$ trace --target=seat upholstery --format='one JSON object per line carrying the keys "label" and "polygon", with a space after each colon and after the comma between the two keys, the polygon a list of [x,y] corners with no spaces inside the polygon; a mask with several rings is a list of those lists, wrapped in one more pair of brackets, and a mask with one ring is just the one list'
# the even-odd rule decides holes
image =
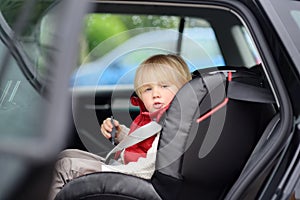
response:
{"label": "seat upholstery", "polygon": [[73,200],[78,199],[93,200],[97,199],[106,200],[116,200],[120,199],[124,200],[153,199],[160,199],[160,196],[156,192],[153,187],[150,181],[149,181],[132,176],[124,174],[119,173],[103,172],[95,173],[80,177],[73,180],[66,184],[64,188],[58,194],[55,199],[65,199]]}
{"label": "seat upholstery", "polygon": [[[179,90],[161,122],[163,127],[159,143],[157,157],[155,173],[150,181],[127,175],[116,173],[96,173],[77,178],[66,185],[57,196],[55,200],[65,199],[111,199],[221,199],[237,179],[254,147],[263,132],[264,128],[275,112],[272,104],[234,99],[230,99],[226,105],[199,124],[196,120],[202,115],[219,104],[227,95],[228,82],[224,73],[208,73],[211,69],[204,72],[198,71],[203,75],[198,75]],[[257,81],[252,82],[259,73],[250,76],[251,81],[244,81],[244,83],[262,87],[261,77],[257,77]]]}

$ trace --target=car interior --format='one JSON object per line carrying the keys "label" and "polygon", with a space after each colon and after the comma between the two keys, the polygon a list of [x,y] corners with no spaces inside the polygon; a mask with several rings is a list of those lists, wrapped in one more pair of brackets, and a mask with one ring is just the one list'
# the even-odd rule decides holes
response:
{"label": "car interior", "polygon": [[[68,113],[60,118],[69,118],[63,123],[68,123],[69,127],[64,149],[76,148],[104,156],[114,147],[100,132],[100,126],[105,118],[112,116],[128,127],[140,111],[138,107],[131,105],[130,98],[134,92],[133,81],[135,70],[142,61],[152,55],[160,53],[171,53],[181,55],[187,63],[194,78],[178,92],[161,123],[162,129],[158,148],[155,172],[151,180],[146,180],[129,175],[113,172],[92,173],[75,179],[66,184],[54,199],[165,199],[254,199],[261,190],[260,186],[267,182],[277,157],[269,150],[279,140],[276,133],[280,119],[279,105],[263,56],[259,50],[258,38],[253,33],[252,22],[237,12],[224,6],[178,5],[163,5],[131,4],[121,3],[116,7],[114,2],[104,1],[91,1],[89,11],[82,20],[84,27],[79,39],[80,55],[69,81]],[[26,110],[30,111],[46,100],[38,95],[48,95],[48,89],[38,85],[40,79],[51,82],[50,72],[43,72],[43,66],[47,61],[37,59],[35,68],[30,73],[20,69],[14,74],[7,70],[6,78],[1,80],[1,89],[7,92],[0,97],[0,108],[7,110],[1,118],[6,119],[14,118],[23,124],[18,132],[35,132],[24,128],[38,129],[43,119],[40,115],[52,111],[39,109],[39,114],[32,116],[26,114]],[[49,35],[53,36],[51,25],[57,18],[53,18],[57,11],[55,5],[44,12],[44,17],[35,28],[34,34],[36,45],[42,49],[40,56],[48,55],[55,49],[49,40]],[[7,112],[22,108],[27,121],[14,112],[8,117]],[[18,59],[18,52],[12,60],[15,66],[28,62]],[[35,56],[29,47],[27,54],[34,60]],[[7,43],[2,40],[0,51]],[[9,122],[1,120],[3,128]]]}
{"label": "car interior", "polygon": [[[268,87],[262,82],[263,78],[260,73],[243,68],[229,68],[224,71],[234,70],[233,77],[229,84],[221,69],[216,71],[220,73],[213,73],[217,69],[212,67],[211,72],[205,68],[205,73],[200,70],[191,82],[183,87],[176,96],[167,112],[163,121],[159,147],[157,155],[156,170],[150,181],[128,175],[112,172],[103,172],[86,175],[75,179],[66,184],[56,197],[56,199],[75,199],[79,198],[92,199],[102,198],[109,199],[138,199],[142,198],[151,199],[175,199],[179,194],[181,199],[198,199],[199,195],[205,199],[223,199],[243,168],[255,145],[261,136],[265,128],[276,112],[273,105],[274,101]],[[200,122],[196,120],[218,106],[225,98],[229,98],[228,104]],[[233,125],[232,121],[239,122]],[[224,162],[229,159],[232,162]],[[90,185],[87,190],[86,184]],[[176,193],[174,189],[181,192]],[[188,94],[191,98],[186,98]],[[247,115],[243,114],[246,110]],[[226,81],[228,85],[226,90]]]}
{"label": "car interior", "polygon": [[[163,127],[158,149],[155,174],[151,180],[144,180],[128,175],[116,173],[96,173],[75,179],[66,185],[55,199],[72,199],[76,198],[95,199],[99,198],[110,199],[174,199],[178,197],[182,199],[196,199],[200,197],[206,199],[224,199],[236,195],[233,186],[235,182],[248,188],[252,191],[251,195],[258,193],[250,184],[257,183],[262,184],[265,178],[258,175],[256,179],[251,182],[240,179],[241,175],[251,172],[257,163],[253,151],[261,138],[265,138],[265,142],[269,140],[270,133],[278,123],[278,106],[260,57],[248,28],[237,14],[221,8],[197,8],[196,12],[192,7],[185,10],[172,7],[157,9],[151,7],[140,14],[138,5],[124,5],[124,9],[120,10],[107,3],[95,3],[91,15],[99,15],[107,18],[114,16],[131,22],[131,28],[128,32],[114,35],[111,39],[106,40],[95,48],[87,61],[82,64],[75,74],[72,91],[72,108],[74,120],[74,136],[68,148],[80,148],[101,155],[106,155],[112,147],[110,141],[105,139],[99,132],[99,127],[105,118],[112,116],[128,126],[139,112],[138,108],[131,105],[129,99],[133,92],[132,82],[128,84],[128,80],[132,79],[133,68],[146,57],[158,53],[174,53],[182,55],[187,61],[194,76],[193,80],[177,94],[163,122]],[[130,37],[131,37],[108,53],[101,57],[96,51],[125,37]],[[96,69],[96,65],[103,68],[102,73],[93,71],[99,78],[92,83],[87,83],[82,81],[88,70]],[[113,72],[115,66],[119,72],[118,84],[111,85],[103,79]],[[232,73],[232,80],[229,85],[227,78],[229,72]],[[125,69],[127,59],[130,67],[127,72],[121,73]],[[156,28],[152,27],[158,17],[165,22],[156,22]],[[199,122],[195,119],[205,115],[208,117]],[[158,23],[172,23],[177,25],[162,25]],[[244,193],[239,195],[247,197],[247,188]],[[136,62],[130,63],[134,56]],[[92,187],[83,187],[87,184]],[[228,97],[228,102],[223,101]],[[250,155],[253,161],[249,161]],[[90,80],[94,79],[89,75]],[[178,120],[183,123],[178,124]]]}
{"label": "car interior", "polygon": [[[76,128],[79,133],[79,142],[87,143],[90,145],[82,145],[82,148],[88,148],[89,151],[97,153],[107,153],[111,148],[111,144],[103,138],[99,132],[99,123],[101,124],[104,119],[113,115],[117,119],[128,126],[139,112],[138,108],[130,104],[129,98],[133,92],[133,83],[134,71],[140,62],[153,54],[164,53],[174,53],[182,55],[186,60],[192,72],[198,69],[231,66],[250,68],[262,62],[246,28],[236,16],[229,12],[218,9],[198,9],[197,12],[202,14],[196,17],[187,15],[186,17],[172,15],[176,10],[176,8],[169,7],[170,16],[155,9],[140,14],[134,11],[136,6],[131,6],[125,7],[126,12],[117,11],[106,4],[95,3],[93,12],[88,17],[98,14],[103,18],[110,20],[114,17],[123,19],[130,24],[130,30],[113,36],[97,46],[87,56],[75,71],[71,81],[73,116]],[[116,46],[115,41],[120,40],[125,37],[130,38],[101,57],[101,52],[106,50],[109,44]],[[152,25],[156,23],[159,23],[156,28]],[[145,20],[145,22],[138,23],[139,20]],[[109,8],[111,13],[105,12]],[[117,80],[110,83],[113,78]],[[169,23],[168,25],[161,25]]]}

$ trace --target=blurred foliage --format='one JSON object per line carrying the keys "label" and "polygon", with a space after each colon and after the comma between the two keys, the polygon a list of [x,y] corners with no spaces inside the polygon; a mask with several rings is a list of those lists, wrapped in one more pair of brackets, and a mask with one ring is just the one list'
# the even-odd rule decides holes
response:
{"label": "blurred foliage", "polygon": [[[85,27],[84,34],[87,39],[88,46],[90,50],[92,50],[98,45],[105,40],[127,30],[127,28],[125,24],[121,21],[120,17],[116,15],[106,14],[91,14],[86,17],[85,22]],[[111,45],[114,47],[123,42],[128,38],[121,38],[117,37],[117,41],[113,41],[116,43]]]}
{"label": "blurred foliage", "polygon": [[171,16],[164,16],[146,15],[125,15],[121,17],[121,19],[128,29],[151,27],[170,28],[178,28],[179,22],[179,17]]}
{"label": "blurred foliage", "polygon": [[[6,20],[9,25],[13,28],[17,20],[19,20],[20,13],[24,12],[23,11],[23,7],[27,2],[28,4],[29,0],[1,0],[0,3],[0,9],[2,14]],[[20,34],[24,35],[28,35],[31,34],[34,28],[34,26],[40,18],[41,16],[44,12],[54,1],[55,0],[35,0],[33,8],[29,9],[26,9],[25,12],[29,12],[28,19],[25,19],[24,23],[28,25],[24,27],[27,28]]]}
{"label": "blurred foliage", "polygon": [[34,67],[33,71],[37,72],[36,76],[40,75],[42,76],[45,74],[47,61],[46,62],[47,57],[51,53],[45,53],[48,49],[43,46],[43,42],[41,37],[39,37],[37,30],[39,30],[38,24],[48,9],[52,6],[55,1],[53,0],[0,0],[0,9],[3,16],[7,23],[13,31],[20,31],[20,27],[16,27],[17,24],[21,25],[21,32],[16,33],[18,41],[21,42],[23,51],[27,56],[27,60],[31,61],[32,65],[27,67]]}
{"label": "blurred foliage", "polygon": [[[94,13],[88,15],[85,20],[84,30],[84,34],[83,38],[86,38],[86,43],[83,39],[81,42],[83,46],[88,46],[88,48],[85,55],[80,55],[86,63],[90,60],[93,60],[102,56],[113,49],[132,37],[136,34],[144,32],[144,28],[150,27],[161,28],[173,28],[177,29],[179,22],[179,17],[160,16],[148,15],[127,15],[105,14],[100,14]],[[107,39],[110,39],[109,45],[101,46],[101,48],[95,48]],[[141,31],[129,31],[138,29],[141,28]]]}
{"label": "blurred foliage", "polygon": [[[85,24],[85,33],[87,37],[89,45],[90,50],[94,49],[99,43],[122,32],[138,28],[152,27],[167,28],[177,28],[179,23],[179,18],[177,17],[162,16],[144,15],[121,15],[103,14],[99,14],[93,13],[95,14],[90,14],[86,17]],[[123,38],[118,42],[125,42],[123,41],[129,38]]]}
{"label": "blurred foliage", "polygon": [[19,1],[5,0],[1,0],[0,3],[0,9],[4,17],[9,25],[13,25],[18,15],[21,11],[21,9],[24,3],[24,1]]}

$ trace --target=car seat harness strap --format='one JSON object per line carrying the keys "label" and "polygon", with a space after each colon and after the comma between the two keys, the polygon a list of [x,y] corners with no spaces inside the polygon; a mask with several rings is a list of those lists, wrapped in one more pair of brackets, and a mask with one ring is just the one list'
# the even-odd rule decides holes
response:
{"label": "car seat harness strap", "polygon": [[114,158],[114,153],[122,150],[138,143],[160,132],[162,128],[162,126],[158,123],[154,121],[151,121],[151,122],[139,128],[134,131],[129,135],[128,135],[117,145],[107,154],[104,160],[105,164],[109,164],[110,160]]}
{"label": "car seat harness strap", "polygon": [[[209,111],[204,114],[197,119],[196,122],[199,123],[207,118],[222,108],[228,103],[229,99],[226,92],[226,96],[222,102],[213,108]],[[232,72],[230,71],[228,71],[228,73],[226,85],[226,90],[227,92],[228,88],[229,82],[233,81],[232,80]],[[206,84],[210,82],[208,81],[207,81]]]}
{"label": "car seat harness strap", "polygon": [[[204,120],[206,119],[216,112],[222,108],[228,103],[229,99],[239,100],[244,101],[262,103],[271,103],[271,104],[276,102],[274,97],[268,88],[252,85],[254,84],[248,84],[233,80],[232,73],[236,73],[234,78],[251,79],[255,79],[260,78],[257,76],[249,75],[241,73],[241,75],[238,71],[234,70],[228,70],[220,71],[222,70],[218,71],[215,71],[208,73],[208,77],[207,75],[203,76],[206,85],[209,87],[209,84],[216,84],[209,81],[209,75],[211,75],[222,72],[223,73],[227,73],[227,78],[225,90],[226,94],[226,96],[223,101],[207,112],[201,116],[196,120],[198,124],[199,123]],[[263,85],[262,82],[261,85]]]}

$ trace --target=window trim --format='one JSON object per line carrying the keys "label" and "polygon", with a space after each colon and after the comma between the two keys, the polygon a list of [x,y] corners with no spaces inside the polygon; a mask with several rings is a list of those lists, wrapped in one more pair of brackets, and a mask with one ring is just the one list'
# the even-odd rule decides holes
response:
{"label": "window trim", "polygon": [[1,81],[1,76],[3,76],[5,71],[5,67],[9,61],[10,57],[9,54],[11,54],[15,59],[17,63],[24,75],[29,81],[32,86],[40,93],[41,93],[41,88],[42,88],[40,83],[35,77],[29,66],[33,65],[32,64],[25,53],[24,52],[21,45],[14,36],[18,33],[14,33],[7,23],[6,22],[1,12],[0,13],[0,38],[1,40],[7,48],[4,54],[4,58],[0,64],[0,79]]}

